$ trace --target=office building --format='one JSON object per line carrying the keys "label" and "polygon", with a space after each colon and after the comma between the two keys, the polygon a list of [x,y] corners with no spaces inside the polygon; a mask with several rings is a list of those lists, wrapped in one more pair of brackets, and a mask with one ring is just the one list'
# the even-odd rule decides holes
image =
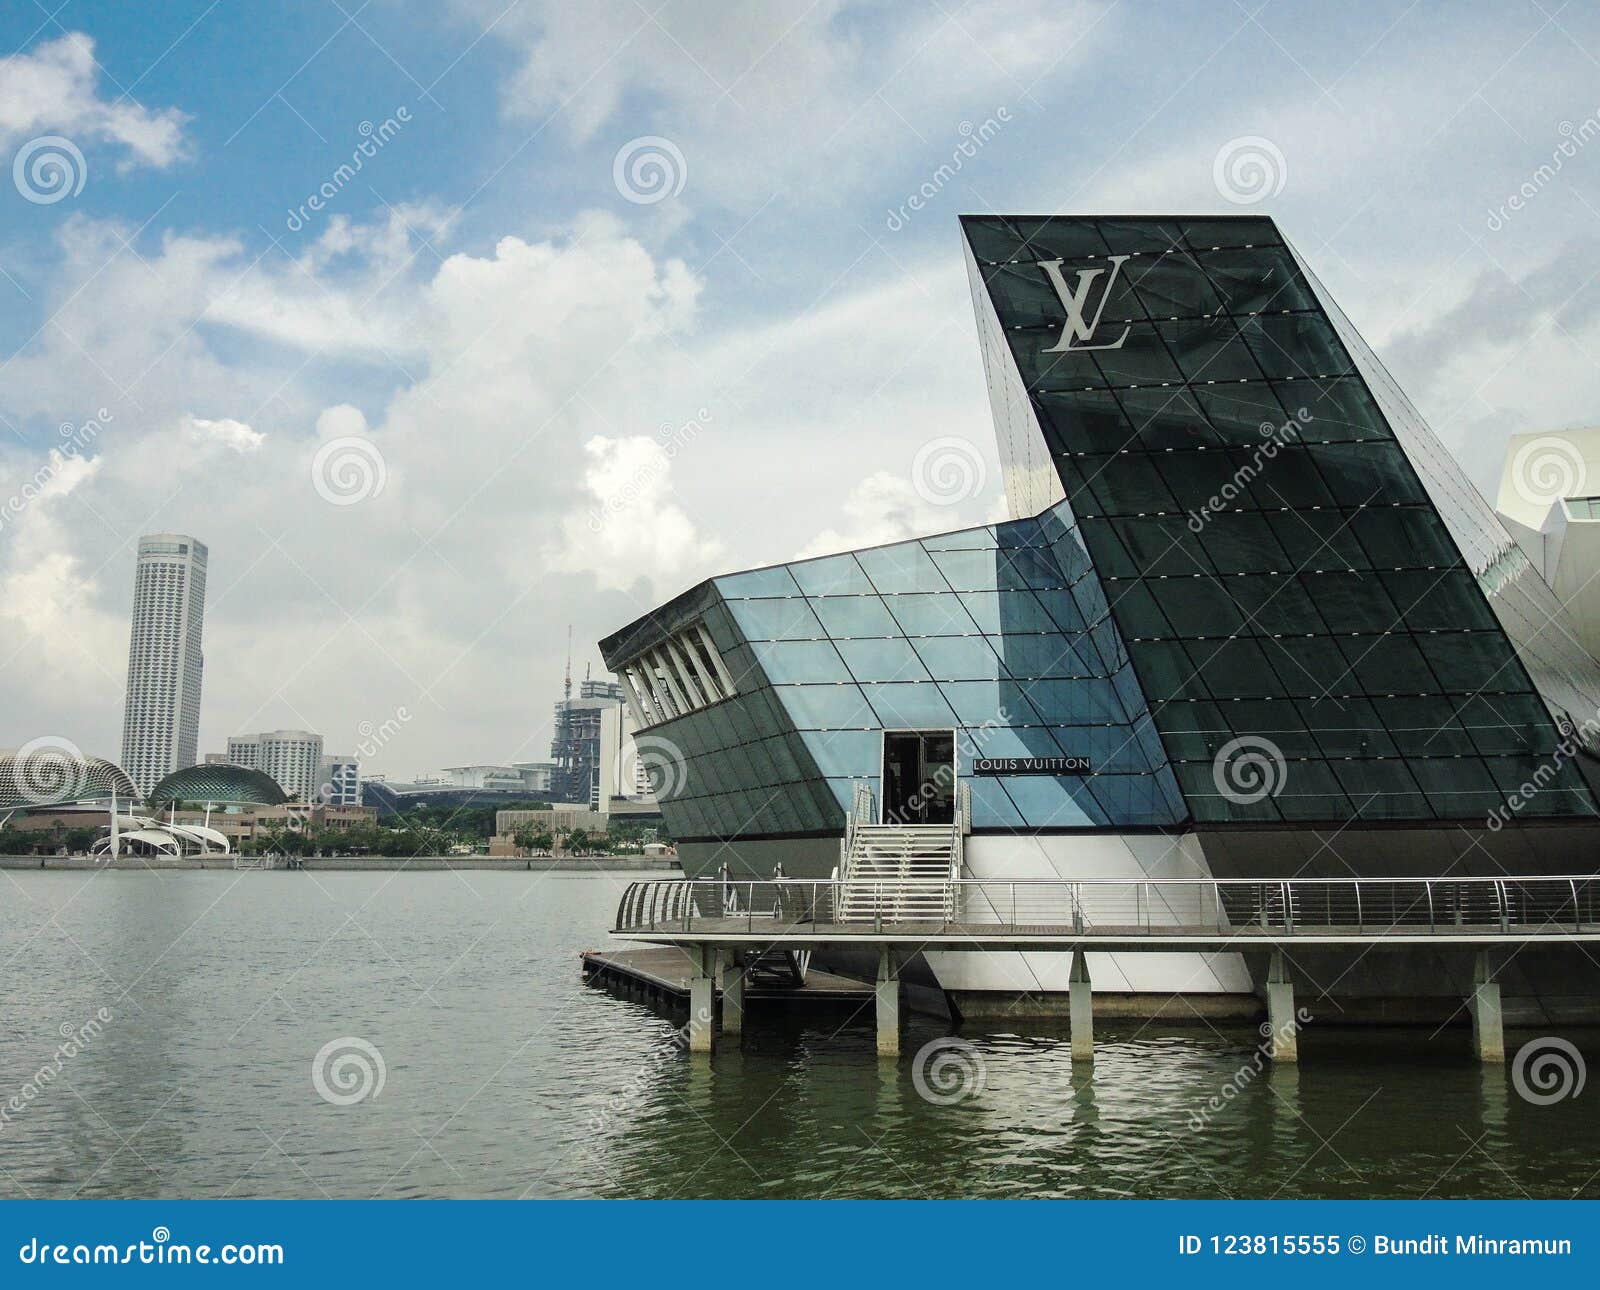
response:
{"label": "office building", "polygon": [[142,536],[138,541],[126,688],[121,763],[141,792],[147,792],[169,772],[196,763],[203,666],[202,646],[208,552],[205,545],[186,535],[159,533]]}

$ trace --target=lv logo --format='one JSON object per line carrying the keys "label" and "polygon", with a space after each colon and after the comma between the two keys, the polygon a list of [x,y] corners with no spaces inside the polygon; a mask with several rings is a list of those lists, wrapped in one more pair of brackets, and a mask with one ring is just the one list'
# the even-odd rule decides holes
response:
{"label": "lv logo", "polygon": [[[1121,348],[1131,328],[1125,326],[1123,332],[1113,341],[1091,344],[1112,288],[1128,255],[1109,256],[1109,268],[1077,269],[1075,285],[1069,289],[1061,270],[1062,260],[1040,262],[1039,266],[1047,275],[1066,313],[1066,320],[1057,344],[1042,352],[1053,353]],[[1107,275],[1092,317],[1085,316],[1089,297],[1101,275]]]}

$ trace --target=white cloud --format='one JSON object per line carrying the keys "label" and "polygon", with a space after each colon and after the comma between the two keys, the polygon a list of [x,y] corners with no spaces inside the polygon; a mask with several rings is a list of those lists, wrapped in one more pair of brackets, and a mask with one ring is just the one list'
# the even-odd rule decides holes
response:
{"label": "white cloud", "polygon": [[221,445],[241,454],[253,452],[260,448],[266,436],[242,422],[230,418],[208,419],[185,415],[180,425],[185,435],[200,445]]}
{"label": "white cloud", "polygon": [[645,12],[629,0],[599,0],[580,6],[545,0],[507,10],[501,0],[457,0],[458,7],[520,55],[524,62],[505,90],[506,111],[515,118],[541,121],[551,116],[580,145],[615,131],[613,149],[631,134],[667,136],[686,157],[690,179],[682,198],[656,208],[671,220],[682,203],[750,208],[789,188],[783,199],[810,208],[849,202],[858,186],[881,180],[886,164],[937,165],[963,119],[1028,102],[1044,78],[1065,74],[1093,54],[1094,40],[1111,36],[1106,5],[1079,0],[1040,6],[1028,0],[977,0],[964,6],[897,9],[843,0],[793,0],[755,5],[676,5]]}
{"label": "white cloud", "polygon": [[686,513],[672,501],[671,471],[677,444],[636,434],[618,440],[598,435],[584,444],[589,461],[582,478],[586,506],[566,516],[562,523],[564,544],[553,556],[554,567],[592,575],[599,585],[627,593],[644,580],[651,590],[642,610],[724,568],[728,553],[721,541],[703,536]]}
{"label": "white cloud", "polygon": [[130,97],[104,98],[99,91],[100,69],[95,59],[94,42],[86,34],[74,32],[36,45],[32,50],[0,59],[0,147],[8,147],[39,134],[62,134],[81,144],[88,138],[118,144],[125,150],[122,167],[141,164],[163,169],[185,155],[184,114],[174,109],[149,110]]}
{"label": "white cloud", "polygon": [[795,560],[890,543],[965,527],[967,523],[955,508],[933,505],[920,495],[909,478],[880,471],[858,482],[843,503],[846,528],[822,530],[794,555]]}

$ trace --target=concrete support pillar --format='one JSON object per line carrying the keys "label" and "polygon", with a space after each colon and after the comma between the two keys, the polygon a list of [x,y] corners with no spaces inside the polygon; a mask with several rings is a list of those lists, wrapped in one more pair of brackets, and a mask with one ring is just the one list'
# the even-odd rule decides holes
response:
{"label": "concrete support pillar", "polygon": [[1092,989],[1085,950],[1075,950],[1069,978],[1069,1011],[1071,1060],[1092,1062],[1094,1058]]}
{"label": "concrete support pillar", "polygon": [[876,987],[877,1054],[881,1057],[898,1057],[900,1053],[900,983],[898,973],[899,965],[893,952],[886,947],[880,951],[878,977]]}
{"label": "concrete support pillar", "polygon": [[725,951],[722,956],[722,1030],[725,1035],[741,1035],[743,1028],[745,977],[742,956],[738,951]]}
{"label": "concrete support pillar", "polygon": [[715,1024],[715,951],[710,945],[694,945],[688,950],[695,960],[690,986],[688,1034],[690,1052],[713,1052]]}
{"label": "concrete support pillar", "polygon": [[1494,971],[1487,951],[1481,951],[1476,955],[1473,992],[1469,1000],[1469,1011],[1471,1015],[1474,1049],[1479,1060],[1485,1063],[1499,1063],[1504,1061],[1505,1052],[1500,984],[1493,979]]}
{"label": "concrete support pillar", "polygon": [[1266,988],[1269,1030],[1267,1050],[1269,1058],[1278,1063],[1296,1063],[1298,1059],[1298,1020],[1295,1007],[1293,986],[1290,980],[1286,961],[1281,951],[1273,951]]}

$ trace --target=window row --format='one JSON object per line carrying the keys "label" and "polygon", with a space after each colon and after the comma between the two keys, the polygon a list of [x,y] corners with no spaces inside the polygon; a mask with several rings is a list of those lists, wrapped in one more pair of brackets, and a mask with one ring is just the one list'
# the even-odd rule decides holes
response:
{"label": "window row", "polygon": [[975,259],[982,265],[1018,260],[1058,258],[1068,260],[1116,254],[1164,254],[1178,247],[1201,253],[1218,248],[1265,248],[1283,245],[1272,219],[1260,216],[1189,219],[1136,218],[1126,219],[1049,216],[1020,217],[968,216],[961,223]]}
{"label": "window row", "polygon": [[682,631],[672,634],[617,669],[625,693],[631,700],[635,716],[640,726],[658,724],[728,698],[735,692],[734,684],[704,623],[697,623]]}
{"label": "window row", "polygon": [[1332,327],[1320,313],[1234,317],[1228,316],[1160,322],[1100,324],[1095,336],[1116,347],[1059,349],[1062,326],[1007,328],[1006,335],[1022,381],[1030,392],[1172,385],[1213,385],[1220,382],[1352,377],[1357,373]]}

